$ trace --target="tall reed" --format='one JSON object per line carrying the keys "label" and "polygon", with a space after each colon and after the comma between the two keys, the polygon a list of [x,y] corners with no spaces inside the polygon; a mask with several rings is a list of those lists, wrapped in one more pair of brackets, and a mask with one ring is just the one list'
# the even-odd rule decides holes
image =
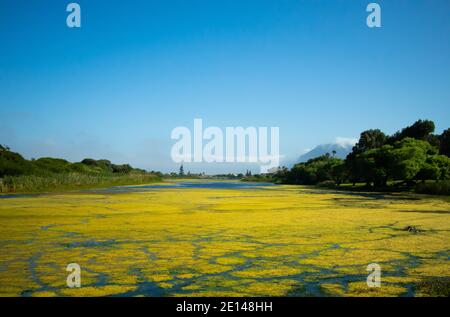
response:
{"label": "tall reed", "polygon": [[152,183],[160,181],[160,177],[153,174],[142,174],[136,173],[113,175],[109,174],[95,175],[75,173],[66,173],[62,174],[57,174],[46,176],[25,175],[17,176],[7,176],[0,180],[0,193],[21,193],[32,192],[55,191],[101,187],[126,185]]}

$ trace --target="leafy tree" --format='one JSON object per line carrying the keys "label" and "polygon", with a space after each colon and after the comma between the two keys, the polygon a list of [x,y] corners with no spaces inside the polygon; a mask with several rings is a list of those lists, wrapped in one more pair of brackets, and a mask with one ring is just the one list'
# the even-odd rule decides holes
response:
{"label": "leafy tree", "polygon": [[307,185],[314,184],[321,182],[338,178],[338,174],[333,174],[333,172],[337,173],[337,170],[334,170],[335,166],[339,165],[343,165],[343,161],[341,159],[333,157],[329,155],[325,154],[325,155],[315,158],[309,160],[305,163],[301,163],[294,165],[290,172],[283,171],[286,177],[285,182],[293,184],[303,184]]}
{"label": "leafy tree", "polygon": [[71,163],[63,159],[54,158],[50,158],[46,157],[48,158],[42,158],[32,161],[32,164],[34,168],[35,173],[34,174],[42,175],[67,172],[71,169],[70,168]]}
{"label": "leafy tree", "polygon": [[440,171],[439,176],[439,180],[450,180],[450,158],[446,156],[442,155],[434,155],[436,156],[432,156],[432,162],[438,166]]}
{"label": "leafy tree", "polygon": [[417,179],[422,181],[429,180],[450,180],[450,158],[446,156],[442,155],[432,155],[427,158],[425,163],[422,168],[416,176]]}
{"label": "leafy tree", "polygon": [[440,140],[439,135],[433,134],[431,134],[427,136],[425,140],[426,141],[431,145],[439,149],[440,147]]}
{"label": "leafy tree", "polygon": [[112,164],[112,169],[113,173],[118,173],[125,174],[129,173],[134,170],[133,169],[129,164],[125,164],[119,165]]}
{"label": "leafy tree", "polygon": [[332,166],[331,171],[331,177],[335,184],[339,186],[342,183],[348,178],[348,174],[346,166],[344,162],[342,161]]}
{"label": "leafy tree", "polygon": [[97,161],[93,159],[87,158],[86,158],[82,160],[81,163],[89,166],[97,166]]}
{"label": "leafy tree", "polygon": [[425,182],[425,180],[436,180],[440,178],[440,174],[441,172],[439,166],[429,157],[418,172],[415,177],[418,180],[422,180],[422,182]]}
{"label": "leafy tree", "polygon": [[441,155],[445,155],[448,157],[450,157],[450,128],[448,128],[439,136],[440,146],[440,153]]}
{"label": "leafy tree", "polygon": [[387,137],[381,130],[377,129],[371,129],[362,132],[358,141],[353,148],[351,153],[347,157],[345,161],[348,176],[349,180],[355,183],[362,180],[366,180],[373,177],[366,177],[364,169],[366,168],[365,163],[360,160],[356,159],[358,155],[366,151],[380,148],[386,143]]}
{"label": "leafy tree", "polygon": [[0,145],[0,177],[8,176],[29,175],[34,175],[46,177],[54,174],[69,173],[94,174],[102,174],[106,175],[115,173],[126,174],[133,172],[143,174],[148,173],[144,170],[140,169],[135,169],[128,164],[117,165],[113,164],[108,160],[96,160],[87,158],[78,163],[71,163],[63,159],[44,157],[46,158],[33,159],[29,161],[23,158],[20,154],[10,151],[8,147]]}
{"label": "leafy tree", "polygon": [[179,176],[184,176],[184,169],[183,165],[181,165],[179,171]]}
{"label": "leafy tree", "polygon": [[273,180],[277,183],[288,183],[288,179],[290,172],[290,171],[286,166],[282,166],[282,167],[277,169],[273,176]]}
{"label": "leafy tree", "polygon": [[389,138],[388,143],[392,144],[405,138],[410,138],[427,141],[431,138],[431,134],[435,131],[435,125],[433,121],[429,120],[417,120],[414,124],[403,129],[395,134]]}
{"label": "leafy tree", "polygon": [[97,166],[101,168],[103,170],[107,172],[113,172],[113,165],[109,160],[103,159],[101,160],[97,160]]}
{"label": "leafy tree", "polygon": [[436,154],[436,149],[427,142],[410,138],[406,138],[396,142],[388,155],[389,165],[389,174],[396,180],[412,180],[425,165],[427,159],[427,155],[432,155]]}
{"label": "leafy tree", "polygon": [[[356,177],[364,181],[369,185],[373,184],[378,187],[386,187],[388,180],[398,180],[411,181],[415,179],[421,179],[426,176],[432,176],[433,169],[430,164],[426,164],[427,156],[436,154],[436,149],[427,142],[410,138],[406,138],[402,140],[395,142],[394,145],[385,145],[379,148],[369,150],[357,155],[353,164],[357,173]],[[421,174],[417,174],[421,171]]]}
{"label": "leafy tree", "polygon": [[104,159],[98,160],[87,158],[81,161],[81,163],[91,168],[91,172],[98,173],[124,172],[122,167],[117,167],[120,165],[116,165],[116,170],[114,167],[114,163],[113,165],[109,160]]}
{"label": "leafy tree", "polygon": [[364,152],[358,155],[354,161],[355,170],[358,174],[355,175],[358,179],[366,181],[367,186],[370,186],[372,183],[376,186],[386,186],[389,175],[389,164],[388,153],[392,150],[392,146],[386,145],[379,149],[372,149]]}
{"label": "leafy tree", "polygon": [[345,181],[349,180],[354,183],[362,181],[370,186],[385,187],[390,180],[412,183],[418,180],[443,180],[450,179],[450,162],[449,153],[450,128],[441,135],[437,136],[433,134],[435,127],[433,121],[427,120],[418,120],[414,124],[403,129],[392,136],[388,137],[378,129],[367,130],[362,132],[359,139],[346,159],[342,161],[327,153],[320,157],[312,159],[305,163],[296,164],[291,170],[285,168],[278,171],[274,177],[278,181],[295,184],[315,184],[325,181],[332,181],[338,185]]}
{"label": "leafy tree", "polygon": [[368,150],[373,149],[379,148],[385,144],[387,138],[386,136],[381,130],[377,129],[373,129],[364,131],[360,134],[360,136],[359,140],[356,144],[353,149],[353,152],[360,153],[361,153]]}
{"label": "leafy tree", "polygon": [[32,170],[32,166],[30,165],[29,161],[25,160],[20,154],[10,151],[9,147],[0,145],[0,177],[3,177],[7,175],[14,176],[19,175],[30,174]]}

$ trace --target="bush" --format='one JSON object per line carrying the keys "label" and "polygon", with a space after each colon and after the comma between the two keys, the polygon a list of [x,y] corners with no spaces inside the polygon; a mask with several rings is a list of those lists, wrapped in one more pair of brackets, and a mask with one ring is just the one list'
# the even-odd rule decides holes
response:
{"label": "bush", "polygon": [[32,169],[30,162],[24,159],[20,154],[10,151],[9,148],[0,145],[0,178],[6,175],[18,175],[29,174]]}
{"label": "bush", "polygon": [[64,173],[69,171],[71,163],[63,159],[54,158],[50,158],[42,158],[32,161],[31,163],[33,167],[33,174],[43,176],[50,174],[57,173]]}
{"label": "bush", "polygon": [[417,193],[425,194],[440,195],[450,195],[450,181],[438,181],[440,182],[436,182],[422,183],[417,185],[415,189]]}
{"label": "bush", "polygon": [[321,187],[330,188],[334,188],[336,185],[334,181],[330,180],[325,180],[327,181],[323,181],[317,184],[317,186]]}
{"label": "bush", "polygon": [[311,159],[304,163],[299,163],[293,166],[293,168],[289,171],[282,169],[276,173],[275,178],[280,180],[281,182],[290,184],[309,185],[313,185],[330,180],[335,180],[338,182],[342,182],[343,174],[343,170],[340,169],[344,167],[342,160],[326,154],[313,159]]}

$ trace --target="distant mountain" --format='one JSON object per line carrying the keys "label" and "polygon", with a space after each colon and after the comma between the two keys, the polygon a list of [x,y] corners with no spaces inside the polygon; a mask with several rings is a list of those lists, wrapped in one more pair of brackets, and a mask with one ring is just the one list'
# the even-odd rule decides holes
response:
{"label": "distant mountain", "polygon": [[298,162],[305,162],[309,160],[310,159],[318,157],[327,153],[328,153],[332,155],[333,150],[337,152],[336,153],[335,157],[343,159],[351,152],[353,145],[349,143],[345,144],[340,144],[334,143],[332,144],[324,144],[316,146],[315,148],[299,157]]}

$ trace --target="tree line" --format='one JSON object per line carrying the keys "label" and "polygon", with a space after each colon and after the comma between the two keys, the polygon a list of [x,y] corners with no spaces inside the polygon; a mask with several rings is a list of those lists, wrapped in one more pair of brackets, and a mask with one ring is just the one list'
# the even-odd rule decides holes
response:
{"label": "tree line", "polygon": [[80,162],[72,163],[63,159],[46,157],[37,159],[26,160],[23,156],[18,153],[11,151],[9,147],[0,145],[0,178],[7,176],[15,176],[28,175],[41,176],[43,177],[55,174],[72,173],[89,174],[118,174],[141,173],[146,173],[145,170],[134,168],[127,164],[114,164],[109,161],[104,159],[98,160],[87,158]]}
{"label": "tree line", "polygon": [[134,168],[128,164],[114,164],[107,160],[96,160],[88,158],[78,162],[72,163],[63,159],[47,157],[43,158],[27,160],[18,153],[12,151],[6,146],[0,146],[0,193],[37,192],[57,191],[88,188],[118,186],[124,185],[153,183],[161,180],[162,174],[158,172],[150,172],[140,169]]}
{"label": "tree line", "polygon": [[379,188],[386,188],[390,183],[410,186],[431,180],[436,181],[450,181],[450,129],[446,129],[441,135],[434,134],[435,128],[434,122],[429,120],[418,120],[413,124],[391,135],[387,135],[378,129],[367,130],[362,132],[359,139],[348,156],[344,160],[337,158],[331,153],[295,165],[290,169],[283,167],[273,175],[274,180],[279,183],[312,185],[321,183],[338,186],[344,183],[350,183],[354,186],[358,183],[365,183],[366,187]]}

